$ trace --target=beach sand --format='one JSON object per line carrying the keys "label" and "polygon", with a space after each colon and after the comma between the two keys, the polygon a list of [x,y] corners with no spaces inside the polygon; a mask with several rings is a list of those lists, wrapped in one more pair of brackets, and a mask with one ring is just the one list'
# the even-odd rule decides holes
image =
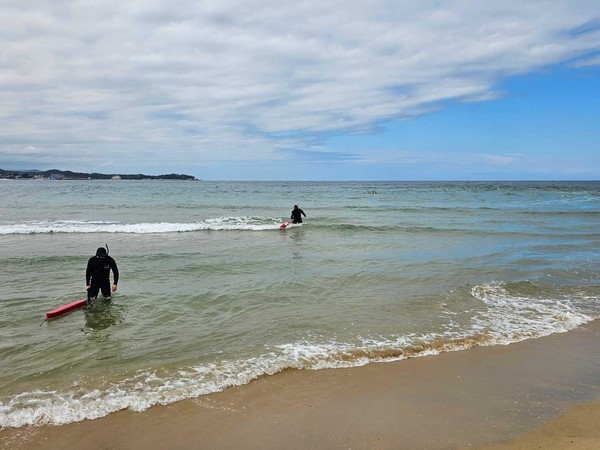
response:
{"label": "beach sand", "polygon": [[442,449],[450,448],[529,449],[600,448],[600,395],[600,324],[598,320],[574,331],[505,346],[485,347],[388,363],[373,363],[359,368],[312,371],[290,370],[218,393],[165,406],[157,406],[141,413],[122,411],[100,419],[53,427],[32,427],[0,430],[0,447],[8,449],[126,449],[137,450],[166,449]]}

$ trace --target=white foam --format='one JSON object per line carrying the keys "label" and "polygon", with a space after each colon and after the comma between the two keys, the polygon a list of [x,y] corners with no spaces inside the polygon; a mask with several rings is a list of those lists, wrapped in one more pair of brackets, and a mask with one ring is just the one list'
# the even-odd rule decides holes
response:
{"label": "white foam", "polygon": [[[228,387],[243,385],[263,375],[271,375],[289,368],[316,370],[326,368],[352,367],[366,364],[371,361],[367,356],[356,358],[344,358],[357,349],[355,344],[332,342],[323,344],[316,344],[309,342],[302,342],[277,346],[260,356],[244,359],[228,361],[221,361],[194,367],[180,368],[169,374],[159,374],[153,370],[140,371],[133,378],[129,378],[105,388],[87,392],[81,388],[68,392],[46,391],[37,391],[19,394],[0,404],[0,427],[17,427],[42,424],[59,425],[102,417],[122,409],[129,409],[135,411],[143,411],[157,404],[168,404],[185,399],[194,398],[207,394],[221,391]],[[365,341],[364,346],[358,345],[365,351],[375,343]],[[398,341],[385,344],[380,342],[375,345],[398,345]]]}
{"label": "white foam", "polygon": [[471,294],[486,305],[486,310],[478,312],[473,319],[473,328],[486,331],[493,338],[489,344],[508,344],[524,340],[529,338],[545,336],[550,334],[566,332],[594,319],[591,315],[579,311],[573,303],[573,299],[565,298],[561,299],[551,298],[535,298],[511,295],[508,291],[504,282],[495,282],[476,286],[471,289]]}
{"label": "white foam", "polygon": [[14,223],[0,223],[0,235],[17,234],[73,233],[121,233],[140,234],[188,232],[207,230],[221,231],[226,230],[237,230],[258,231],[279,229],[280,220],[275,218],[261,217],[222,217],[193,222],[180,223],[162,222],[136,223],[126,223],[106,221],[87,221],[67,220],[45,221],[30,221]]}
{"label": "white foam", "polygon": [[165,373],[152,370],[141,370],[132,377],[92,390],[76,387],[69,391],[37,391],[22,393],[0,401],[0,427],[16,427],[45,424],[58,425],[102,417],[122,409],[143,411],[157,404],[163,405],[220,391],[232,386],[244,385],[261,376],[274,374],[288,368],[316,370],[321,369],[361,366],[374,361],[390,361],[467,349],[477,345],[492,345],[505,344],[570,330],[595,318],[588,314],[582,313],[577,303],[583,298],[565,298],[557,299],[535,298],[511,295],[504,282],[496,282],[473,287],[470,294],[484,305],[462,326],[455,322],[456,313],[448,313],[448,323],[439,332],[403,334],[363,338],[359,337],[353,342],[324,341],[316,337],[310,340],[279,345],[266,349],[262,355],[234,360],[223,360],[197,366],[181,367]]}
{"label": "white foam", "polygon": [[266,354],[258,357],[237,361],[224,361],[197,367],[191,367],[162,377],[153,371],[140,371],[134,378],[124,380],[105,389],[86,392],[79,390],[70,392],[38,391],[19,394],[0,404],[0,427],[19,427],[27,425],[40,425],[44,424],[59,425],[102,417],[122,409],[129,409],[135,411],[143,411],[156,404],[168,404],[181,400],[221,391],[227,387],[243,385],[262,375],[276,373],[290,366],[283,355]]}

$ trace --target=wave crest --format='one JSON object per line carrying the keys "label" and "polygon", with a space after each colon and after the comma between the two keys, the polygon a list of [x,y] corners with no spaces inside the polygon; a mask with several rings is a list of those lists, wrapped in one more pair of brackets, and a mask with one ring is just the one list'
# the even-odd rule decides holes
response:
{"label": "wave crest", "polygon": [[187,232],[210,230],[216,231],[227,230],[237,230],[258,231],[279,229],[281,219],[265,217],[221,217],[186,223],[157,222],[141,223],[125,223],[109,221],[90,221],[68,220],[46,221],[32,221],[17,223],[10,223],[0,224],[0,235],[19,234],[79,233],[119,233],[142,234],[153,234]]}

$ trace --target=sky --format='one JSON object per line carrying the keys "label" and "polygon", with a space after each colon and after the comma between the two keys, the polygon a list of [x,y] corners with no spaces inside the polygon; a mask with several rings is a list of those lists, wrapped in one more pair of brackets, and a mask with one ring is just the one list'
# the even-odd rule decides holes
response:
{"label": "sky", "polygon": [[178,0],[1,0],[0,5],[0,169],[56,169],[85,172],[162,174],[184,173],[208,180],[596,180],[600,179],[600,2],[596,0],[295,0]]}

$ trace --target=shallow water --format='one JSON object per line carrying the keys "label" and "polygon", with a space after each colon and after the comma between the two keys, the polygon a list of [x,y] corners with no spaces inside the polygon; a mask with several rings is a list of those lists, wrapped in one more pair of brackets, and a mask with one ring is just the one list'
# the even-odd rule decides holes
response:
{"label": "shallow water", "polygon": [[[291,367],[310,369],[350,366],[468,348],[479,345],[498,345],[568,330],[600,316],[600,230],[600,182],[309,183],[142,181],[1,181],[0,194],[0,427],[47,423],[58,424],[103,416],[123,408],[137,410],[213,392]],[[84,297],[85,261],[106,243],[119,266],[122,278],[112,301],[99,301],[94,307],[42,324],[45,311]],[[296,203],[308,214],[305,224],[278,229]]]}

